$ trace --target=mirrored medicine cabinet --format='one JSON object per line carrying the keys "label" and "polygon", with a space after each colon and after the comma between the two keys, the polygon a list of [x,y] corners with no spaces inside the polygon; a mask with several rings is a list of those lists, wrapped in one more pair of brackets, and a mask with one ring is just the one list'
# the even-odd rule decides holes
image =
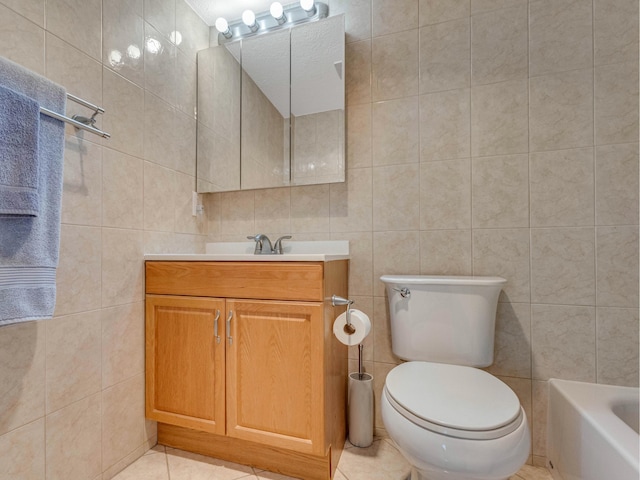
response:
{"label": "mirrored medicine cabinet", "polygon": [[340,182],[345,181],[344,15],[329,18],[223,44],[198,52],[197,191],[203,193]]}

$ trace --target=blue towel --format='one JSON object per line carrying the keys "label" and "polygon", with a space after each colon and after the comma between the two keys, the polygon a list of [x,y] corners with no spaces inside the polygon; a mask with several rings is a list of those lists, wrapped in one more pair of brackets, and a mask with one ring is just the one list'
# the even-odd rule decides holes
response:
{"label": "blue towel", "polygon": [[0,215],[17,215],[38,216],[38,148],[39,104],[32,99],[7,88],[0,86]]}
{"label": "blue towel", "polygon": [[[39,212],[37,217],[0,216],[0,325],[53,317],[56,291],[55,276],[58,263],[64,151],[64,122],[40,114],[38,152],[38,176]],[[65,113],[66,93],[63,88],[40,76],[0,56],[0,85],[31,98],[41,106],[61,114]]]}

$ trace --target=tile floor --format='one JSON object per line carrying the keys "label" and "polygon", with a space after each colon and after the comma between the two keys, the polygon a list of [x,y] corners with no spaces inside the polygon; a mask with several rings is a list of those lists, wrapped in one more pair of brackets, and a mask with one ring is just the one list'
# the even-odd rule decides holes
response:
{"label": "tile floor", "polygon": [[[191,453],[158,445],[116,476],[113,480],[295,480],[290,477]],[[411,468],[389,439],[377,439],[369,448],[357,448],[348,443],[342,454],[334,480],[405,480]],[[546,469],[526,465],[509,480],[552,480],[551,476]]]}

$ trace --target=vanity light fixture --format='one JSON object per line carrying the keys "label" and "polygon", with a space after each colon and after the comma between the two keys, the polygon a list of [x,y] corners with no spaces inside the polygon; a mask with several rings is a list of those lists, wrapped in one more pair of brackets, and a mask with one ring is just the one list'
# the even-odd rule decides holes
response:
{"label": "vanity light fixture", "polygon": [[215,24],[216,29],[218,30],[220,34],[224,36],[224,38],[228,39],[232,38],[233,35],[229,27],[229,25],[226,19],[222,17],[220,17],[216,19]]}
{"label": "vanity light fixture", "polygon": [[230,23],[225,19],[221,17],[216,20],[215,26],[219,33],[218,40],[219,45],[244,38],[262,34],[275,30],[322,19],[328,17],[329,9],[328,4],[312,0],[299,0],[301,1],[285,6],[277,1],[272,3],[269,11],[257,14],[250,10],[245,10],[242,15],[242,19]]}
{"label": "vanity light fixture", "polygon": [[243,12],[242,16],[242,20],[245,25],[249,28],[252,33],[255,33],[259,28],[259,27],[256,21],[256,16],[253,11],[248,9]]}
{"label": "vanity light fixture", "polygon": [[286,15],[284,14],[284,10],[282,4],[276,1],[271,4],[270,9],[270,13],[273,18],[278,22],[278,25],[281,25],[287,21]]}
{"label": "vanity light fixture", "polygon": [[314,0],[300,0],[300,6],[306,13],[307,11],[307,15],[311,16],[315,15],[316,11],[316,7],[315,2]]}

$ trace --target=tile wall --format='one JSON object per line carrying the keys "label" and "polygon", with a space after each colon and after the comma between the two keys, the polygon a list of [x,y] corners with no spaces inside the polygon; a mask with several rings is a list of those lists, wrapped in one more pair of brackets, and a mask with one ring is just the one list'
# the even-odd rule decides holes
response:
{"label": "tile wall", "polygon": [[[533,463],[544,463],[547,381],[550,377],[637,386],[638,382],[638,0],[329,0],[332,14],[345,13],[347,34],[347,183],[215,194],[208,197],[209,237],[215,240],[242,240],[248,233],[291,234],[297,239],[345,239],[351,241],[350,295],[375,323],[365,349],[366,369],[374,374],[378,394],[388,371],[399,361],[391,352],[386,301],[379,275],[393,273],[501,275],[509,280],[499,301],[495,362],[488,370],[509,384],[519,396],[533,426]],[[378,414],[375,426],[384,427]]]}
{"label": "tile wall", "polygon": [[[196,251],[203,248],[207,222],[190,216],[191,194],[195,184],[195,153],[196,51],[209,45],[209,29],[182,0],[46,0],[0,0],[0,54],[65,86],[69,92],[107,109],[98,125],[113,135],[109,141],[68,128],[66,139],[60,261],[55,319],[0,328],[0,479],[94,480],[108,479],[138,457],[155,441],[155,425],[144,421],[144,347],[143,252]],[[69,102],[68,114],[88,112]]]}

